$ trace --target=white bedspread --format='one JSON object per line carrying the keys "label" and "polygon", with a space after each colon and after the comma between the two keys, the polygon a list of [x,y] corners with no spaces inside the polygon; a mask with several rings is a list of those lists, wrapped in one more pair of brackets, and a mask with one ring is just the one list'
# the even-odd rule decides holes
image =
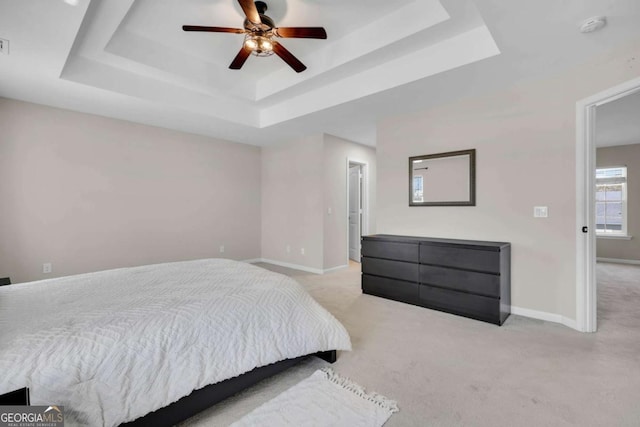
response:
{"label": "white bedspread", "polygon": [[112,426],[135,419],[190,394],[192,390],[247,372],[256,367],[307,354],[335,349],[351,350],[350,339],[344,327],[291,278],[244,263],[220,259],[210,259],[113,270],[8,286],[0,287],[0,393],[27,386],[31,388],[31,404],[57,404],[65,406],[67,425],[79,424]]}

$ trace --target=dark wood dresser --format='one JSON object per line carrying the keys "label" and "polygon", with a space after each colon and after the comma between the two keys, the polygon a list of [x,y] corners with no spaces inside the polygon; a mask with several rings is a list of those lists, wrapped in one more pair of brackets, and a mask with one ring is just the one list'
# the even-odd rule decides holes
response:
{"label": "dark wood dresser", "polygon": [[510,243],[385,235],[362,236],[362,289],[364,293],[447,312],[500,325],[506,320],[510,313]]}

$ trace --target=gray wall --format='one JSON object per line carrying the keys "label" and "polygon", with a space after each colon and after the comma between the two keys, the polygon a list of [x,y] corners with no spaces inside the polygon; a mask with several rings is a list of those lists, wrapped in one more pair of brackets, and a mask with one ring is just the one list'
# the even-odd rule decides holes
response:
{"label": "gray wall", "polygon": [[[368,169],[369,184],[367,194],[369,209],[368,229],[363,229],[363,235],[375,233],[376,225],[376,153],[373,148],[365,146],[331,135],[324,135],[324,190],[325,194],[324,219],[324,268],[327,269],[347,265],[347,250],[348,244],[347,221],[347,158],[367,163]],[[327,214],[330,207],[333,214]]]}
{"label": "gray wall", "polygon": [[597,258],[605,258],[640,261],[640,144],[597,148],[597,167],[622,166],[627,166],[627,196],[628,200],[627,211],[628,218],[627,227],[627,234],[632,236],[632,240],[622,240],[602,238],[597,238]]}
{"label": "gray wall", "polygon": [[[319,134],[262,148],[262,257],[269,260],[311,268],[319,271],[347,265],[347,249],[346,188],[347,182],[346,163],[348,157],[367,162],[370,168],[369,204],[371,213],[368,232],[375,233],[376,189],[375,185],[376,166],[375,149],[330,135]],[[290,252],[285,251],[287,246],[291,248]],[[306,254],[300,253],[303,247]],[[328,213],[329,207],[333,213]]]}
{"label": "gray wall", "polygon": [[[323,198],[323,141],[321,133],[304,138],[262,148],[262,258],[317,269],[323,269]],[[287,244],[292,251],[286,251]],[[303,247],[306,254],[300,253]]]}
{"label": "gray wall", "polygon": [[[379,124],[377,149],[378,183],[377,232],[382,233],[503,241],[512,242],[512,302],[514,306],[562,316],[567,319],[576,319],[576,243],[578,228],[576,213],[576,102],[611,87],[639,76],[640,70],[629,66],[628,59],[640,55],[640,45],[635,43],[542,81],[522,83],[510,89],[460,101],[421,112],[388,119]],[[477,148],[477,207],[409,207],[407,197],[407,159],[411,156],[466,149]],[[549,219],[533,218],[533,206],[549,206]]]}
{"label": "gray wall", "polygon": [[[0,277],[10,276],[15,283],[112,268],[207,257],[242,259],[266,258],[321,270],[346,265],[346,158],[350,157],[368,162],[370,167],[369,207],[371,212],[369,233],[375,231],[375,150],[333,136],[320,134],[264,149],[112,119],[0,98],[0,198]],[[42,263],[53,263],[53,274],[42,274]],[[221,245],[225,245],[225,253],[218,252]],[[326,214],[330,206],[334,214]]]}
{"label": "gray wall", "polygon": [[[258,258],[260,253],[260,148],[137,124],[0,98],[0,277],[10,276],[14,282],[19,282],[125,266],[219,256],[237,259]],[[53,263],[53,274],[42,275],[42,265],[45,261]],[[226,253],[220,254],[219,245],[225,245]]]}

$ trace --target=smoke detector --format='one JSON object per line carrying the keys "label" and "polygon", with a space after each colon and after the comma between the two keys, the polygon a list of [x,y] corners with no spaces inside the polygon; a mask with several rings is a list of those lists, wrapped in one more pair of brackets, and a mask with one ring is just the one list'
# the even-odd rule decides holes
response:
{"label": "smoke detector", "polygon": [[586,20],[581,24],[580,29],[581,33],[590,33],[598,30],[602,28],[606,25],[607,21],[606,22],[606,17],[602,16],[596,16],[598,17],[593,17]]}

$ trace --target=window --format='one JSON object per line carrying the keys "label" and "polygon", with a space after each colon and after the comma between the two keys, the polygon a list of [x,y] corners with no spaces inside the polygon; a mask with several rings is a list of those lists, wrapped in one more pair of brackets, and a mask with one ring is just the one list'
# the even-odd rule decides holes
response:
{"label": "window", "polygon": [[627,235],[627,167],[611,167],[609,168],[598,168],[596,171],[596,233],[602,235]]}
{"label": "window", "polygon": [[423,202],[423,176],[414,176],[413,179],[413,201],[416,202]]}

